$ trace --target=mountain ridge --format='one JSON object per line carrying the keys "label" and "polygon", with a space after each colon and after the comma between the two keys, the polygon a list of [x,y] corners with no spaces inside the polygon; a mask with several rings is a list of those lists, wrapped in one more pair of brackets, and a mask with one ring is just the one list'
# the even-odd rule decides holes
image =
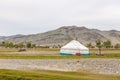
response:
{"label": "mountain ridge", "polygon": [[49,31],[42,33],[35,34],[25,35],[18,35],[5,37],[5,36],[0,37],[0,41],[8,41],[16,43],[22,42],[26,43],[24,42],[30,42],[34,43],[38,45],[63,45],[70,41],[74,39],[76,39],[82,43],[85,44],[89,43],[93,43],[98,39],[103,40],[101,41],[111,40],[111,41],[113,44],[120,43],[120,31],[114,30],[104,31],[96,29],[91,29],[87,28],[84,26],[79,27],[75,26],[65,26],[61,27],[57,29]]}

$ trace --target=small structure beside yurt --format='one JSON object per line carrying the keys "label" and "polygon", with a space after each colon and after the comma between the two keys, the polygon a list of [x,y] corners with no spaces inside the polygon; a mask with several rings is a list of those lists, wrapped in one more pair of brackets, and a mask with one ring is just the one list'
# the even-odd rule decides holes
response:
{"label": "small structure beside yurt", "polygon": [[89,53],[89,49],[77,41],[76,40],[72,40],[72,41],[65,45],[66,46],[61,47],[60,51],[60,55],[66,56],[75,55],[82,56],[80,55],[86,56],[91,55]]}

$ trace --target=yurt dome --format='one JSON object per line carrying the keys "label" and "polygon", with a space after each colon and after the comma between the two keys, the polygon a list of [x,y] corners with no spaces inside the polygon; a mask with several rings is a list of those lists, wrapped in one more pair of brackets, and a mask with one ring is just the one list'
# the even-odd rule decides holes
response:
{"label": "yurt dome", "polygon": [[60,52],[61,55],[74,55],[78,54],[83,55],[89,55],[89,49],[77,41],[76,40],[72,40],[72,41],[65,45],[66,46],[61,47]]}

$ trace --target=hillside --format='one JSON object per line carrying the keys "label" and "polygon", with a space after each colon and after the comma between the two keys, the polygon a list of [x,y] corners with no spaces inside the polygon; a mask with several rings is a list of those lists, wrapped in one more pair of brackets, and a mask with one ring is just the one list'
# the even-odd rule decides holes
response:
{"label": "hillside", "polygon": [[30,42],[34,43],[38,45],[63,45],[68,42],[74,39],[76,39],[82,43],[85,44],[90,43],[88,42],[94,43],[97,39],[101,39],[103,41],[108,40],[108,39],[112,41],[113,44],[118,43],[120,43],[120,31],[113,30],[107,31],[103,31],[95,29],[89,29],[85,27],[68,26],[67,26],[64,26],[55,30],[50,31],[43,33],[28,35],[19,35],[4,37],[5,36],[0,37],[0,40],[5,41],[10,41],[15,43],[24,42]]}

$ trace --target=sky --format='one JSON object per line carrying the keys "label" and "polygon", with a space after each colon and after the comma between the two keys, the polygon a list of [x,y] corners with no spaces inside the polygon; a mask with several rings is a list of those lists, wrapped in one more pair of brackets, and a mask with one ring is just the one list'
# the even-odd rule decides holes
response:
{"label": "sky", "polygon": [[63,26],[72,26],[74,25],[80,27],[80,26],[84,26],[91,29],[94,28],[94,29],[107,30],[120,30],[120,0],[0,0],[0,36],[6,36],[18,34],[33,34],[40,33],[56,29]]}

